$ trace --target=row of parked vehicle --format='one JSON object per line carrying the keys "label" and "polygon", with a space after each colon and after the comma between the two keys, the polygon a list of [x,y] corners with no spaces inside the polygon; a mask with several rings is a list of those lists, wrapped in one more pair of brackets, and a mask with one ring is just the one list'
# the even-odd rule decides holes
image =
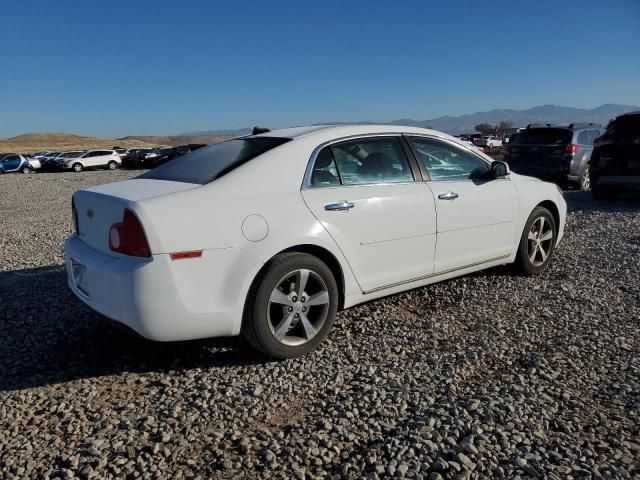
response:
{"label": "row of parked vehicle", "polygon": [[52,151],[40,151],[32,154],[0,153],[0,173],[21,172],[27,174],[39,169],[56,170],[69,170],[79,172],[88,169],[97,169],[101,168],[113,170],[122,166],[132,168],[153,168],[177,157],[206,146],[205,144],[189,144],[173,147],[145,148],[125,148],[115,147],[111,149],[79,150],[62,152]]}
{"label": "row of parked vehicle", "polygon": [[594,197],[601,199],[613,198],[623,191],[640,191],[640,112],[630,112],[614,119],[604,128],[592,123],[575,123],[567,125],[538,124],[530,125],[513,137],[505,148],[504,160],[513,172],[555,182],[563,186],[576,184],[583,190],[592,190]]}

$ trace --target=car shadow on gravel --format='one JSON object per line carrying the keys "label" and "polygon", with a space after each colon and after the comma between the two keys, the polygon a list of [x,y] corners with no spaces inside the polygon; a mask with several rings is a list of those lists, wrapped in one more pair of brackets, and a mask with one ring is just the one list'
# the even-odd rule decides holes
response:
{"label": "car shadow on gravel", "polygon": [[640,212],[640,195],[636,194],[621,194],[619,198],[614,200],[596,201],[591,192],[577,191],[564,191],[564,197],[567,203],[568,212],[573,212],[580,211],[584,212],[621,213],[631,213]]}
{"label": "car shadow on gravel", "polygon": [[0,291],[2,295],[0,306],[0,391],[20,390],[79,379],[130,372],[135,373],[166,371],[178,372],[195,368],[211,368],[262,364],[270,361],[255,352],[237,338],[213,339],[184,342],[164,343],[152,342],[115,328],[112,324],[77,300],[67,288],[64,266],[57,266],[0,272]]}

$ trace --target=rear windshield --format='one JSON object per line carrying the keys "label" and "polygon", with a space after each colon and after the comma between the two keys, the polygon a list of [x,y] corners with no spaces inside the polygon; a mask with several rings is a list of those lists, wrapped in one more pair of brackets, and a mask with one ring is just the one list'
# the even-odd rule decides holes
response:
{"label": "rear windshield", "polygon": [[552,128],[541,128],[539,129],[528,129],[521,131],[515,139],[513,144],[522,145],[559,145],[571,143],[572,132],[566,129]]}
{"label": "rear windshield", "polygon": [[616,138],[621,139],[634,139],[640,137],[640,115],[627,115],[629,116],[620,117],[612,121],[607,128],[607,134],[612,135]]}
{"label": "rear windshield", "polygon": [[140,176],[139,178],[165,180],[201,184],[206,184],[211,182],[240,165],[272,149],[289,141],[289,138],[261,137],[235,139],[211,145],[179,157],[156,168]]}

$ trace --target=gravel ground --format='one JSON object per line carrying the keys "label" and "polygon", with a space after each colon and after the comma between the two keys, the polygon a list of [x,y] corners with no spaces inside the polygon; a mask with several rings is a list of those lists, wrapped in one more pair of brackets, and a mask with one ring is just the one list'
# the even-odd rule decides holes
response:
{"label": "gravel ground", "polygon": [[113,329],[66,291],[61,244],[70,231],[70,194],[79,187],[131,177],[133,172],[118,171],[1,176],[0,190],[0,478],[150,478],[327,477],[488,478],[542,476],[550,478],[640,478],[640,199],[598,204],[587,193],[567,192],[569,219],[565,237],[548,272],[537,278],[522,277],[503,267],[375,301],[340,314],[328,340],[320,350],[304,358],[281,362],[265,360],[235,338],[157,345]]}

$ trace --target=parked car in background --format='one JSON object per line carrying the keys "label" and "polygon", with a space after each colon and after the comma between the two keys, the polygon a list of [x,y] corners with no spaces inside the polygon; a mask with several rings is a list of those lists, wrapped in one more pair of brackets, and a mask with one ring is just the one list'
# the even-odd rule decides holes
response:
{"label": "parked car in background", "polygon": [[549,124],[541,125],[531,125],[519,133],[510,146],[504,158],[514,172],[556,182],[563,186],[573,183],[578,184],[582,190],[590,190],[590,183],[589,164],[593,148],[593,141],[602,134],[603,130],[600,126],[592,123],[584,124],[575,123],[563,126],[558,126]]}
{"label": "parked car in background", "polygon": [[421,128],[386,125],[351,125],[303,127],[270,131],[213,144],[165,164],[134,179],[80,190],[72,196],[75,231],[64,244],[69,288],[86,305],[150,339],[168,341],[243,334],[254,347],[271,356],[281,358],[300,356],[315,349],[329,333],[338,309],[490,267],[516,262],[525,274],[534,275],[545,271],[563,234],[567,207],[561,192],[555,185],[510,173],[506,163],[494,160],[445,134]]}
{"label": "parked car in background", "polygon": [[613,199],[620,193],[627,191],[640,191],[640,112],[632,112],[617,117],[609,123],[604,134],[595,140],[594,148],[591,158],[591,167],[590,172],[593,195],[597,199]]}
{"label": "parked car in background", "polygon": [[205,146],[204,144],[190,144],[186,145],[183,145],[171,147],[162,147],[145,155],[144,163],[144,167],[151,168],[161,165],[175,158],[186,154],[196,150]]}
{"label": "parked car in background", "polygon": [[503,138],[503,146],[505,146],[512,145],[514,141],[517,137],[519,133],[518,131],[517,133],[513,133]]}
{"label": "parked car in background", "polygon": [[55,161],[57,157],[62,153],[60,152],[48,152],[48,153],[40,157],[39,159],[43,168],[51,168],[55,167]]}
{"label": "parked car in background", "polygon": [[15,172],[21,172],[25,174],[28,174],[36,170],[41,168],[41,163],[39,160],[29,156],[12,153],[0,154],[0,174]]}
{"label": "parked car in background", "polygon": [[144,167],[144,163],[146,154],[150,153],[155,149],[149,148],[133,148],[128,150],[122,158],[122,165],[129,168],[140,168]]}
{"label": "parked car in background", "polygon": [[51,152],[48,151],[39,151],[31,154],[31,157],[39,160],[47,154]]}
{"label": "parked car in background", "polygon": [[57,168],[64,168],[64,163],[70,159],[79,157],[84,154],[87,150],[80,150],[76,151],[69,151],[61,153],[55,160],[54,166]]}
{"label": "parked car in background", "polygon": [[145,155],[145,163],[147,168],[155,167],[167,162],[167,161],[171,160],[177,156],[177,151],[176,147],[163,147],[149,153]]}
{"label": "parked car in background", "polygon": [[68,169],[79,172],[85,169],[96,168],[106,168],[112,170],[118,168],[121,164],[120,156],[113,150],[90,150],[77,157],[65,159],[60,165],[61,168]]}
{"label": "parked car in background", "polygon": [[485,147],[489,150],[496,148],[502,147],[502,139],[495,136],[483,136],[475,143],[479,146]]}

